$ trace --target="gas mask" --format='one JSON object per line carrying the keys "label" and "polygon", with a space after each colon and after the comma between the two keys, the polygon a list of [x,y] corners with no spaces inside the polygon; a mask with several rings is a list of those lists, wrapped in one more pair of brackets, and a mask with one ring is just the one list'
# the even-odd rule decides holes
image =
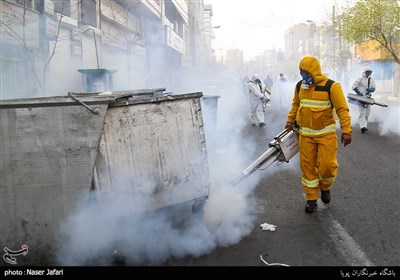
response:
{"label": "gas mask", "polygon": [[312,76],[305,72],[301,71],[300,72],[301,77],[302,75],[303,82],[304,84],[309,85],[313,84],[314,82],[313,78],[312,77]]}
{"label": "gas mask", "polygon": [[372,73],[372,71],[366,71],[365,73],[367,78],[370,77],[371,77]]}

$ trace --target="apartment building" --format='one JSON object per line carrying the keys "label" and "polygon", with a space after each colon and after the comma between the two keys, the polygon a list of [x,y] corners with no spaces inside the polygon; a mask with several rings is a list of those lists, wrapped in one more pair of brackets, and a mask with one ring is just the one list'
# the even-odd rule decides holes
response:
{"label": "apartment building", "polygon": [[212,31],[211,24],[205,25],[205,14],[209,18],[213,7],[208,7],[205,13],[203,1],[165,0],[40,0],[2,0],[1,4],[1,46],[0,50],[1,70],[1,99],[41,96],[64,95],[68,92],[81,92],[90,88],[84,85],[90,80],[84,78],[88,69],[103,69],[112,81],[90,90],[127,90],[132,89],[165,87],[170,90],[183,88],[181,77],[187,75],[202,63],[206,63],[210,60],[211,46],[205,33]]}

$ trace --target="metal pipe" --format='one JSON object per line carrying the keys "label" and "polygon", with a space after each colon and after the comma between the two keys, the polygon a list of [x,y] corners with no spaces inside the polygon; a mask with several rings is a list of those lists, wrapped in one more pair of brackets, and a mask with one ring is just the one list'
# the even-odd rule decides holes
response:
{"label": "metal pipe", "polygon": [[98,53],[97,44],[95,32],[92,28],[88,28],[87,30],[82,33],[86,33],[88,31],[92,31],[93,33],[94,40],[95,46],[96,55],[97,65],[97,69],[100,69],[99,64],[99,60]]}
{"label": "metal pipe", "polygon": [[69,96],[75,101],[79,103],[86,108],[92,112],[92,113],[97,114],[99,113],[99,110],[98,109],[94,109],[88,106],[87,104],[80,100],[75,97],[72,93],[68,92],[68,96]]}

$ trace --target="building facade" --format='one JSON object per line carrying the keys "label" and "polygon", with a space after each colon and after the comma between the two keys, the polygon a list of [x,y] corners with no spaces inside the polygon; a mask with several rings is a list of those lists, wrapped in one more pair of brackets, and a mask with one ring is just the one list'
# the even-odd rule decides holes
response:
{"label": "building facade", "polygon": [[[1,99],[44,96],[64,95],[68,92],[81,92],[85,88],[82,70],[93,69],[106,69],[112,76],[112,91],[144,88],[155,88],[164,87],[168,90],[185,90],[183,78],[213,59],[211,47],[212,34],[212,7],[204,5],[202,1],[168,0],[140,0],[136,1],[118,0],[5,0],[0,2],[1,8],[1,51],[0,56],[2,68]],[[110,90],[109,86],[98,87],[99,90]]]}

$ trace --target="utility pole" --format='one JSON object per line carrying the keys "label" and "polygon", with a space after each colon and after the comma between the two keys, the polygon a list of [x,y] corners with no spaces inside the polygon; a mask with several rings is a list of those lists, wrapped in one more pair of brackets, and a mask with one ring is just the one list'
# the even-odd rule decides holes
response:
{"label": "utility pole", "polygon": [[332,35],[333,45],[332,43],[333,49],[333,68],[335,72],[335,70],[337,65],[336,60],[336,42],[335,21],[335,7],[333,4],[332,15]]}

